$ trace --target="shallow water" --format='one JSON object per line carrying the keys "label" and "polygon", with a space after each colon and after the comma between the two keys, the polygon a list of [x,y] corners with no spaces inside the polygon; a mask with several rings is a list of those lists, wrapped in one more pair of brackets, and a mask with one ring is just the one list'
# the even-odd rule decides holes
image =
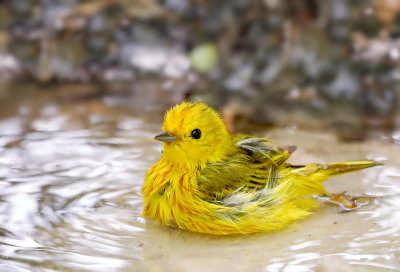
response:
{"label": "shallow water", "polygon": [[400,146],[380,141],[374,141],[352,144],[339,143],[331,134],[306,132],[292,129],[280,129],[257,131],[257,135],[268,136],[284,144],[295,144],[299,147],[291,159],[292,163],[329,162],[367,158],[374,158],[385,163],[384,167],[377,167],[329,180],[325,183],[329,192],[377,196],[372,204],[351,212],[343,212],[337,207],[322,202],[314,214],[282,231],[252,235],[219,237],[191,233],[161,226],[141,217],[142,201],[140,191],[146,171],[160,156],[161,144],[151,139],[161,128],[161,115],[151,119],[107,104],[108,98],[78,103],[64,103],[40,96],[40,99],[24,98],[12,99],[7,102],[11,109],[1,109],[0,133],[0,271],[315,271],[400,271],[400,161],[398,157]]}

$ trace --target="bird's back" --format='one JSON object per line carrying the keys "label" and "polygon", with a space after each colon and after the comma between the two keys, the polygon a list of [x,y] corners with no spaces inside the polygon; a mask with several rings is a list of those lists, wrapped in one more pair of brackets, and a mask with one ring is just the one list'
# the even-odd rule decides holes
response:
{"label": "bird's back", "polygon": [[[273,191],[276,187],[281,186],[286,183],[287,187],[296,186],[296,182],[292,179],[304,179],[308,177],[302,171],[302,169],[307,169],[303,166],[295,166],[291,165],[286,162],[295,147],[280,147],[265,138],[257,138],[244,135],[233,135],[233,143],[235,147],[231,153],[219,161],[208,164],[205,168],[201,170],[197,182],[199,190],[205,199],[212,200],[219,202],[223,200],[239,193],[251,195],[261,191]],[[308,187],[314,189],[303,193],[307,194],[320,193],[325,193],[325,191],[318,181],[315,185],[307,184]]]}

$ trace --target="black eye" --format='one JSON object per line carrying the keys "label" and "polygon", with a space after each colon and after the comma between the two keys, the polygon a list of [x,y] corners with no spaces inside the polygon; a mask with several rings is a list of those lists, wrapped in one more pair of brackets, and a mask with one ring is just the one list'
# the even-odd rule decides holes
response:
{"label": "black eye", "polygon": [[201,131],[199,129],[195,129],[191,132],[191,136],[195,139],[200,139],[201,135]]}

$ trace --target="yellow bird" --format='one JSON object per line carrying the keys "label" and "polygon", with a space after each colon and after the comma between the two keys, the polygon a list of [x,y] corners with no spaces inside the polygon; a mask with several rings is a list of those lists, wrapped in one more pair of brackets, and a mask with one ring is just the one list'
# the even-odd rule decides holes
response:
{"label": "yellow bird", "polygon": [[220,117],[213,109],[202,103],[184,102],[170,109],[164,117],[163,132],[154,138],[164,143],[161,159],[147,172],[142,192],[145,200],[143,215],[169,226],[175,226],[189,231],[222,235],[277,230],[285,227],[292,222],[310,214],[310,210],[318,204],[312,195],[328,194],[321,183],[330,177],[378,165],[375,161],[359,161],[336,163],[326,165],[314,164],[303,166],[295,166],[286,162],[295,148],[278,146],[267,139],[237,134],[231,135]]}

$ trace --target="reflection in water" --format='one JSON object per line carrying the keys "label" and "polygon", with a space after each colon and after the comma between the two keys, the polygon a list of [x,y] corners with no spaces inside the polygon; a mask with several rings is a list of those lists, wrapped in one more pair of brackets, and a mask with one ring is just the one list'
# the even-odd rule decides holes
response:
{"label": "reflection in water", "polygon": [[83,114],[79,107],[63,106],[47,102],[38,113],[27,105],[12,116],[0,120],[0,271],[226,271],[311,271],[315,269],[325,270],[333,262],[345,266],[352,267],[396,270],[400,269],[399,254],[400,206],[400,172],[397,146],[379,143],[351,144],[335,144],[335,139],[327,135],[317,135],[299,131],[291,132],[277,130],[268,132],[272,137],[289,144],[297,144],[299,148],[292,158],[293,162],[338,161],[364,158],[370,154],[388,158],[386,165],[335,179],[326,183],[328,190],[337,193],[347,190],[354,195],[367,194],[378,197],[373,204],[349,213],[340,213],[338,208],[322,204],[315,214],[283,231],[242,236],[218,237],[191,233],[162,226],[141,217],[142,201],[140,191],[146,170],[159,158],[161,147],[151,139],[161,125],[147,122],[142,118],[134,118],[116,109],[105,109]]}

